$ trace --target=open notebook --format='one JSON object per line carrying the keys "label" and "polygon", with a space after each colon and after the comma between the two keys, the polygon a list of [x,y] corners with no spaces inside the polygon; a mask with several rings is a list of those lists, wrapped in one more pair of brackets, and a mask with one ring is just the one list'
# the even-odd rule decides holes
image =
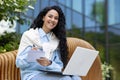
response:
{"label": "open notebook", "polygon": [[86,76],[88,72],[96,58],[99,52],[99,51],[89,49],[81,47],[77,47],[75,50],[68,63],[63,71],[63,72],[52,71],[48,71],[48,70],[44,72],[46,72],[53,73],[65,75],[75,75],[82,76]]}
{"label": "open notebook", "polygon": [[36,62],[36,59],[39,59],[41,57],[45,57],[45,53],[41,50],[30,50],[29,52],[28,50],[27,61],[30,62]]}

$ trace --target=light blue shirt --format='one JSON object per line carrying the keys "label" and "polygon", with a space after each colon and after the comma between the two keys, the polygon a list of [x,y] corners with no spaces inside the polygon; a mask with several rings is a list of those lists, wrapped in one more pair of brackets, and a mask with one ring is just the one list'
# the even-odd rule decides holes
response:
{"label": "light blue shirt", "polygon": [[[32,46],[29,46],[25,48],[25,50],[20,53],[16,58],[16,65],[19,69],[20,67],[21,76],[21,80],[29,80],[36,75],[40,73],[42,74],[46,73],[39,70],[46,70],[57,71],[61,71],[63,67],[63,64],[61,60],[59,49],[56,49],[53,53],[52,60],[51,58],[52,64],[48,66],[43,66],[41,65],[37,62],[28,62],[27,59],[27,55],[29,50],[31,50]],[[39,32],[40,35],[37,36],[39,36],[41,40],[40,40],[42,43],[47,42],[49,42],[50,36],[49,32],[47,35],[43,30],[43,29],[40,28],[39,30],[38,28]]]}

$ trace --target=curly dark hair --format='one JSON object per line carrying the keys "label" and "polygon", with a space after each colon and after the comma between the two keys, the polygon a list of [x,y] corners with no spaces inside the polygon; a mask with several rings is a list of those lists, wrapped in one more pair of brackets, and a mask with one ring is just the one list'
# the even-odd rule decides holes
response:
{"label": "curly dark hair", "polygon": [[43,23],[43,18],[47,13],[49,11],[53,9],[57,11],[59,15],[58,23],[54,29],[52,29],[52,31],[60,41],[59,44],[60,51],[61,59],[64,65],[65,68],[67,61],[68,50],[67,52],[67,47],[66,32],[65,26],[66,24],[65,17],[62,10],[59,6],[50,6],[52,7],[47,7],[45,8],[41,11],[40,12],[37,17],[33,22],[31,26],[29,27],[31,28],[35,28],[33,29],[38,28],[42,28],[44,21]]}

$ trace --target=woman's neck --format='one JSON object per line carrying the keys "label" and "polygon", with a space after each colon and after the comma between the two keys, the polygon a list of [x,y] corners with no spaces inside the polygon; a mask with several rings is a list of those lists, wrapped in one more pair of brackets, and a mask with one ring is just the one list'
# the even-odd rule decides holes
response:
{"label": "woman's neck", "polygon": [[46,34],[50,32],[50,30],[46,28],[42,27],[42,28]]}

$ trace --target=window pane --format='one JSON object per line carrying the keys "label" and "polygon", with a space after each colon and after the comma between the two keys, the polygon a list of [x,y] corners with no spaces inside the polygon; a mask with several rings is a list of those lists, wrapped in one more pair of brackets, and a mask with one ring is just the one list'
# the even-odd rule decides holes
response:
{"label": "window pane", "polygon": [[66,23],[67,29],[70,29],[71,28],[72,20],[71,22],[72,15],[71,14],[71,10],[67,8],[66,11],[66,16],[65,14],[66,19]]}
{"label": "window pane", "polygon": [[82,7],[81,3],[82,5],[82,0],[72,0],[73,2],[73,9],[77,11],[82,12]]}
{"label": "window pane", "polygon": [[81,26],[82,28],[82,15],[77,12],[74,11],[72,15],[73,15],[73,25],[75,25],[75,26],[80,28]]}

